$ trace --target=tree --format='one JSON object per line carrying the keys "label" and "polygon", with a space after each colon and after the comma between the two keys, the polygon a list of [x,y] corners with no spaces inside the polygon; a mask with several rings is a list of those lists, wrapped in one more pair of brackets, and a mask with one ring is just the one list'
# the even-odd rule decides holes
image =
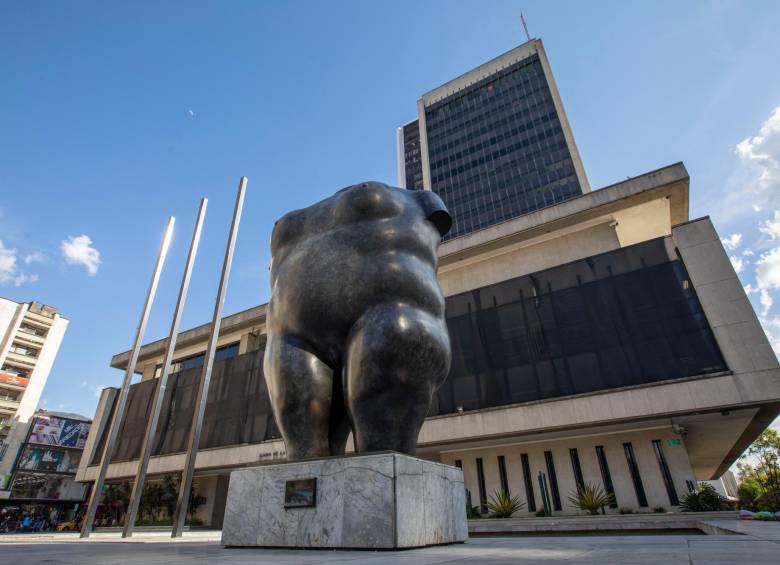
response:
{"label": "tree", "polygon": [[151,523],[157,522],[159,514],[161,508],[160,501],[163,495],[163,486],[156,482],[146,482],[143,489],[139,505],[139,513],[141,517]]}
{"label": "tree", "polygon": [[128,482],[117,483],[109,484],[104,487],[104,491],[101,503],[103,507],[103,512],[104,516],[112,516],[118,523],[121,522],[121,517],[125,514],[129,501],[130,490]]}
{"label": "tree", "polygon": [[768,428],[751,444],[741,457],[737,466],[742,484],[740,488],[740,503],[748,509],[763,510],[774,512],[780,509],[780,437],[776,431]]}

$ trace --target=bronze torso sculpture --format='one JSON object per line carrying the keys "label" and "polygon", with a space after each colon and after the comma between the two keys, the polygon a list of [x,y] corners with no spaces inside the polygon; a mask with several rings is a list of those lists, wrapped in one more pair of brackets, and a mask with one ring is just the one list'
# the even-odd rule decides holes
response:
{"label": "bronze torso sculpture", "polygon": [[276,419],[285,440],[288,460],[343,454],[350,430],[354,435],[356,452],[393,450],[414,455],[418,435],[433,395],[448,374],[450,362],[450,342],[444,316],[444,301],[436,276],[438,243],[451,227],[451,218],[439,196],[429,191],[411,191],[371,182],[351,186],[312,206],[289,213],[276,222],[272,237],[271,297],[267,319],[268,334],[264,370]]}

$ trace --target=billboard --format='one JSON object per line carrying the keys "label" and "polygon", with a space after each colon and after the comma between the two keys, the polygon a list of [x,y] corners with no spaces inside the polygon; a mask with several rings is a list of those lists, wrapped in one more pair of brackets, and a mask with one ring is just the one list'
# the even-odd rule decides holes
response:
{"label": "billboard", "polygon": [[85,445],[90,423],[65,418],[51,417],[36,417],[33,424],[33,428],[28,441],[32,443],[57,446],[79,448],[83,449]]}
{"label": "billboard", "polygon": [[26,387],[29,382],[29,378],[19,376],[11,374],[0,372],[0,384],[9,384],[18,386],[22,386]]}
{"label": "billboard", "polygon": [[39,447],[27,445],[19,458],[18,469],[32,471],[51,471],[65,473],[76,473],[81,456],[81,452],[61,450],[54,448]]}

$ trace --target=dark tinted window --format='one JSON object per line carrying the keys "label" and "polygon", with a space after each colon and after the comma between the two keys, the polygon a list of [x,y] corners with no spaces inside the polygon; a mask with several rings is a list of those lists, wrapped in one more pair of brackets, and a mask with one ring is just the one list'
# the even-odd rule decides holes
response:
{"label": "dark tinted window", "polygon": [[[535,54],[495,73],[427,107],[425,113],[432,190],[441,196],[453,217],[454,224],[446,239],[456,237],[568,199],[582,193],[562,128],[539,57]],[[414,153],[407,150],[407,182],[415,164]]]}
{"label": "dark tinted window", "polygon": [[668,244],[672,240],[661,238],[447,298],[447,320],[452,346],[451,374],[439,390],[431,414],[442,414],[511,404],[724,371],[726,367],[684,267]]}
{"label": "dark tinted window", "polygon": [[[249,443],[256,443],[280,437],[273,415],[262,369],[263,359],[261,351],[253,351],[242,355],[214,361],[199,449]],[[170,375],[159,422],[152,449],[153,455],[177,453],[185,451],[194,408],[197,383],[202,370],[196,367]],[[139,457],[157,379],[132,384],[129,394],[127,410],[123,419],[112,461],[126,461]],[[97,454],[102,451],[103,434]],[[98,462],[94,456],[93,464]]]}

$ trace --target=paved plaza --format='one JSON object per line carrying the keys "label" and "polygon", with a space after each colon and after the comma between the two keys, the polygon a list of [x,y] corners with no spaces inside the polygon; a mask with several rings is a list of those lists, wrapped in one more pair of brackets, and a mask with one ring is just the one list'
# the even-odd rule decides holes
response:
{"label": "paved plaza", "polygon": [[88,540],[79,540],[78,534],[36,534],[0,536],[0,553],[3,563],[70,563],[74,564],[119,563],[134,565],[157,563],[174,564],[195,563],[316,564],[353,563],[414,565],[483,563],[494,565],[525,563],[553,563],[646,564],[682,565],[716,563],[780,563],[780,524],[776,523],[736,524],[745,533],[741,535],[661,535],[498,537],[474,538],[464,544],[394,552],[374,551],[288,550],[222,548],[219,543],[219,532],[189,532],[180,540],[172,541],[163,533],[145,533],[134,537],[132,541],[124,541],[115,533],[96,533]]}

